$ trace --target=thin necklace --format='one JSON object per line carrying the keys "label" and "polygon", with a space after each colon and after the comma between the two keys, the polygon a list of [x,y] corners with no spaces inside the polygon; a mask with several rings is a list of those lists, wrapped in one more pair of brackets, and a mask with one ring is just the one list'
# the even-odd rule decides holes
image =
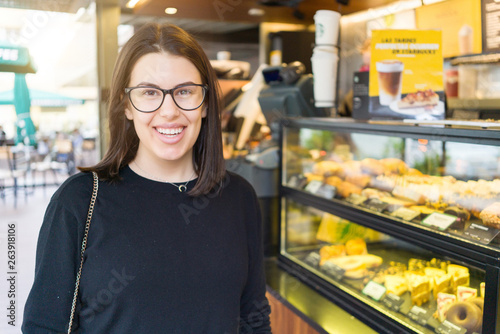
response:
{"label": "thin necklace", "polygon": [[177,185],[173,183],[156,177],[151,175],[143,170],[137,163],[135,160],[133,162],[138,169],[147,177],[161,182],[168,183],[178,188],[179,192],[183,192],[187,190],[187,186],[191,179],[195,174],[195,170],[193,173],[185,184]]}

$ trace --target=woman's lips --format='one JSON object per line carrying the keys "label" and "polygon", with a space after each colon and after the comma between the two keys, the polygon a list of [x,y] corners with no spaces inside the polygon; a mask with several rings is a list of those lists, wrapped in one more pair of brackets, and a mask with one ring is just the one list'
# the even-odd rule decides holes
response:
{"label": "woman's lips", "polygon": [[172,138],[180,134],[184,129],[184,127],[168,128],[162,128],[156,127],[158,128],[155,128],[157,132],[167,137]]}

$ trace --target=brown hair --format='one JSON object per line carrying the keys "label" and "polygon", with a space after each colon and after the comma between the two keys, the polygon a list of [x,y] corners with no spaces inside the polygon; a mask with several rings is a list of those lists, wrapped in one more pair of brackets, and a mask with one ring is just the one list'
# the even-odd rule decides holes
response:
{"label": "brown hair", "polygon": [[108,113],[109,117],[110,144],[107,152],[102,160],[94,166],[79,169],[84,172],[96,171],[101,179],[115,181],[119,179],[119,171],[133,160],[136,155],[139,143],[139,139],[136,134],[133,122],[126,118],[125,111],[128,101],[124,92],[130,80],[132,70],[138,60],[146,54],[164,52],[185,58],[193,63],[201,75],[202,83],[208,85],[209,89],[204,103],[207,108],[207,115],[203,118],[199,136],[193,147],[194,166],[198,174],[198,183],[188,194],[195,196],[206,194],[222,181],[225,173],[225,166],[222,151],[222,141],[220,115],[220,90],[216,75],[204,51],[195,39],[188,33],[175,25],[150,23],[141,27],[122,48],[115,64],[110,92]]}

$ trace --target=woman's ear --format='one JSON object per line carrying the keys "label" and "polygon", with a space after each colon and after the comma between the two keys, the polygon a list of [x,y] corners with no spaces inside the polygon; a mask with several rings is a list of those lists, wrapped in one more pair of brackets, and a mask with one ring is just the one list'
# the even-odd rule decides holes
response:
{"label": "woman's ear", "polygon": [[202,115],[201,113],[202,118],[205,118],[207,114],[207,108],[208,110],[207,106],[204,106],[202,110]]}
{"label": "woman's ear", "polygon": [[128,107],[126,108],[125,109],[125,116],[128,118],[126,119],[133,120],[133,114]]}

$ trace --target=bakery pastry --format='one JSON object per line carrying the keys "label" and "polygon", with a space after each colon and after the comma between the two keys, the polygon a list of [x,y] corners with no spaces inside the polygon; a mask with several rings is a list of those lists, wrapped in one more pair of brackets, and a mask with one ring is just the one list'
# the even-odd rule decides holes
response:
{"label": "bakery pastry", "polygon": [[361,169],[362,171],[371,175],[379,175],[384,174],[385,168],[383,164],[378,160],[371,158],[366,158],[362,160],[361,161]]}
{"label": "bakery pastry", "polygon": [[466,267],[454,264],[449,264],[447,268],[447,273],[451,275],[452,277],[452,291],[455,293],[457,290],[458,286],[469,286],[470,282],[470,278],[469,269]]}
{"label": "bakery pastry", "polygon": [[390,194],[387,192],[372,188],[366,188],[362,190],[361,194],[369,199],[376,198],[376,199],[380,199],[384,197],[390,197]]}
{"label": "bakery pastry", "polygon": [[325,183],[338,188],[342,183],[343,181],[340,177],[336,176],[330,176],[325,178]]}
{"label": "bakery pastry", "polygon": [[310,173],[304,173],[304,177],[306,178],[307,182],[308,183],[314,181],[318,181],[322,182],[324,181],[324,177],[316,174]]}
{"label": "bakery pastry", "polygon": [[347,175],[344,180],[362,188],[366,188],[369,184],[371,180],[371,176],[370,175],[362,174],[355,174],[351,175]]}
{"label": "bakery pastry", "polygon": [[349,255],[336,258],[331,258],[325,261],[325,265],[328,261],[329,262],[345,270],[344,276],[350,278],[362,278],[368,274],[368,269],[377,267],[381,265],[383,261],[383,258],[370,254],[366,254],[364,255]]}
{"label": "bakery pastry", "polygon": [[440,321],[443,322],[446,318],[447,313],[451,305],[455,303],[457,298],[455,295],[446,293],[438,293],[437,298],[437,316]]}
{"label": "bakery pastry", "polygon": [[331,161],[322,161],[314,164],[312,170],[313,173],[320,176],[326,177],[334,175],[339,175],[342,173],[343,169],[341,164],[337,162]]}
{"label": "bakery pastry", "polygon": [[468,333],[473,333],[478,331],[482,326],[482,318],[483,314],[480,308],[475,304],[471,302],[465,301],[466,302],[456,302],[449,308],[446,316],[446,320],[458,326],[460,326],[466,329]]}
{"label": "bakery pastry", "polygon": [[477,289],[472,288],[464,286],[458,286],[457,289],[457,297],[458,301],[466,301],[475,297],[477,297]]}
{"label": "bakery pastry", "polygon": [[334,257],[345,256],[346,254],[344,245],[332,245],[328,246],[322,246],[319,252],[321,258],[320,262],[320,266],[321,265],[327,260]]}
{"label": "bakery pastry", "polygon": [[496,229],[500,229],[500,202],[495,202],[489,205],[480,212],[479,217],[482,221],[484,225],[496,228]]}
{"label": "bakery pastry", "polygon": [[451,284],[452,278],[450,274],[445,274],[441,276],[434,276],[432,279],[432,285],[433,295],[435,299],[437,297],[439,293],[446,293],[451,292]]}
{"label": "bakery pastry", "polygon": [[386,158],[379,160],[384,167],[384,173],[387,174],[395,174],[400,175],[404,174],[408,171],[408,167],[406,163],[400,159],[396,158]]}
{"label": "bakery pastry", "polygon": [[470,270],[466,267],[455,264],[448,264],[447,269],[447,273],[451,274],[453,276],[457,275],[460,273],[468,273],[469,271]]}
{"label": "bakery pastry", "polygon": [[345,198],[349,197],[352,194],[361,194],[362,188],[356,185],[345,181],[343,182],[337,186],[337,192],[340,197]]}
{"label": "bakery pastry", "polygon": [[423,275],[424,274],[424,270],[427,265],[427,261],[420,259],[414,258],[410,258],[408,262],[408,271],[418,273]]}
{"label": "bakery pastry", "polygon": [[359,238],[355,238],[357,239],[352,239],[347,241],[345,245],[345,248],[347,255],[360,255],[367,254],[367,247],[366,243],[363,239]]}
{"label": "bakery pastry", "polygon": [[430,282],[427,276],[416,273],[409,271],[405,272],[405,277],[408,283],[408,288],[410,292],[412,304],[420,306],[430,300]]}
{"label": "bakery pastry", "polygon": [[396,185],[393,190],[392,193],[395,197],[420,205],[424,204],[426,199],[421,193],[412,189],[407,186],[401,185]]}
{"label": "bakery pastry", "polygon": [[408,93],[405,97],[398,101],[397,105],[401,109],[412,108],[429,107],[437,105],[439,101],[439,97],[437,93],[436,93],[431,89],[426,90],[420,90],[416,92],[412,93]]}
{"label": "bakery pastry", "polygon": [[453,292],[456,292],[458,287],[461,286],[469,286],[470,282],[470,274],[467,272],[459,272],[452,276],[452,284]]}
{"label": "bakery pastry", "polygon": [[385,280],[384,284],[386,288],[388,293],[392,293],[396,295],[400,296],[405,292],[408,290],[408,286],[407,281],[403,276],[395,275],[385,275],[384,281]]}

